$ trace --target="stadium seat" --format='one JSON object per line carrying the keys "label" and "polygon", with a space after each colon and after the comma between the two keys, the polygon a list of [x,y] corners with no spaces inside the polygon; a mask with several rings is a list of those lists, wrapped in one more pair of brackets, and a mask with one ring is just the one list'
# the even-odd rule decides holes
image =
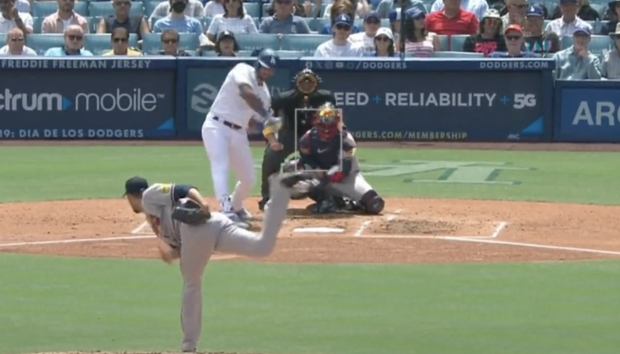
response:
{"label": "stadium seat", "polygon": [[277,50],[280,48],[280,40],[277,34],[266,34],[261,33],[257,34],[240,34],[236,36],[236,40],[239,45],[241,50],[252,50],[257,49],[262,47]]}
{"label": "stadium seat", "polygon": [[6,43],[6,41],[7,33],[0,33],[0,42],[2,43]]}
{"label": "stadium seat", "polygon": [[[161,33],[150,33],[143,36],[143,53],[148,54],[157,54],[161,49]],[[199,43],[199,39],[195,34],[191,33],[180,33],[180,40],[178,48],[179,50],[194,51],[198,48]]]}
{"label": "stadium seat", "polygon": [[605,2],[606,3],[590,3],[590,7],[596,11],[601,17],[603,17],[609,5]]}
{"label": "stadium seat", "polygon": [[26,45],[36,51],[38,56],[44,55],[46,51],[50,48],[55,47],[59,47],[64,46],[64,34],[33,34],[28,34],[26,41]]}
{"label": "stadium seat", "polygon": [[284,50],[280,50],[275,52],[282,58],[292,59],[299,58],[305,55],[306,54],[302,51],[292,51]]}
{"label": "stadium seat", "polygon": [[381,27],[390,28],[391,28],[389,19],[381,19]]}
{"label": "stadium seat", "polygon": [[[114,10],[111,2],[106,1],[104,2],[91,2],[88,7],[89,11],[89,15],[93,17],[105,17],[114,15]],[[132,6],[130,10],[130,15],[137,16],[144,16],[144,7],[142,1],[133,1]]]}
{"label": "stadium seat", "polygon": [[[58,10],[58,4],[54,1],[34,1],[32,4],[32,17],[39,17],[43,18],[48,16],[54,13]],[[87,2],[75,2],[74,7],[74,11],[79,14],[83,16],[87,16],[88,12],[87,10],[88,4]]]}
{"label": "stadium seat", "polygon": [[202,57],[217,57],[218,55],[218,53],[214,51],[202,51],[201,54]]}
{"label": "stadium seat", "polygon": [[43,23],[44,18],[45,17],[33,17],[33,33],[41,33],[42,21]]}
{"label": "stadium seat", "polygon": [[450,46],[449,37],[446,35],[438,35],[438,36],[440,43],[441,48],[445,50],[451,50]]}
{"label": "stadium seat", "polygon": [[242,51],[237,52],[237,56],[240,57],[251,57],[252,51],[244,50],[240,50]]}
{"label": "stadium seat", "polygon": [[461,52],[463,51],[438,51],[433,53],[433,57],[444,58],[479,58],[484,57],[484,53]]}
{"label": "stadium seat", "polygon": [[101,17],[86,17],[86,18],[88,21],[89,25],[90,33],[96,33],[98,25],[101,19]]}
{"label": "stadium seat", "polygon": [[244,7],[246,14],[252,17],[260,17],[259,4],[257,3],[244,3]]}
{"label": "stadium seat", "polygon": [[464,45],[465,39],[469,37],[469,35],[452,35],[450,38],[450,47],[443,47],[443,43],[441,49],[445,51],[451,50],[449,51],[463,51],[463,47]]}
{"label": "stadium seat", "polygon": [[259,18],[257,17],[253,17],[253,20],[257,29],[260,28],[260,22],[261,22]]}
{"label": "stadium seat", "polygon": [[[154,27],[155,22],[158,22],[156,21],[160,19],[163,17],[150,17],[149,20],[149,25],[151,29]],[[205,31],[206,29],[207,28],[209,27],[204,27],[203,27]]]}
{"label": "stadium seat", "polygon": [[150,16],[154,11],[157,6],[163,1],[160,0],[150,1],[146,0],[148,1],[144,1],[144,11],[146,16]]}
{"label": "stadium seat", "polygon": [[[100,55],[109,50],[112,49],[111,38],[111,34],[87,34],[84,39],[84,45],[86,49],[90,51],[95,55]],[[138,38],[136,33],[131,33],[129,39],[129,47],[137,47],[138,43]]]}
{"label": "stadium seat", "polygon": [[332,37],[331,35],[309,34],[304,35],[284,35],[282,39],[281,50],[301,51],[307,54],[314,53],[317,47],[321,44],[331,39]]}
{"label": "stadium seat", "polygon": [[203,27],[203,31],[206,32],[208,29],[213,19],[212,17],[204,17],[202,20]]}

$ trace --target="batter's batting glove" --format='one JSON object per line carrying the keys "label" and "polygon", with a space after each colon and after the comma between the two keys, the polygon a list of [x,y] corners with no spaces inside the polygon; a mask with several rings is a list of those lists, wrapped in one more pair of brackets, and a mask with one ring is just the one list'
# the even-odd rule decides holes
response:
{"label": "batter's batting glove", "polygon": [[268,117],[267,117],[263,124],[264,129],[265,128],[270,128],[274,131],[279,131],[282,127],[283,123],[282,118],[270,116]]}
{"label": "batter's batting glove", "polygon": [[209,211],[203,209],[199,204],[192,200],[188,198],[182,198],[174,208],[173,207],[172,218],[183,223],[191,225],[196,225],[203,224],[210,219],[211,215]]}

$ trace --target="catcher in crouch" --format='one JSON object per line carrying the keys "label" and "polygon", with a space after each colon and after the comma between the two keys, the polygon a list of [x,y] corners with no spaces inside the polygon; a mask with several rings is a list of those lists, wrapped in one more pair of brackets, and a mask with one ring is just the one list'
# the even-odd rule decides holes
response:
{"label": "catcher in crouch", "polygon": [[357,209],[370,214],[379,214],[384,208],[384,201],[364,178],[361,173],[357,159],[354,155],[356,146],[355,142],[351,134],[347,132],[342,122],[340,112],[333,104],[328,102],[320,107],[314,119],[313,127],[300,139],[299,145],[300,159],[292,161],[285,167],[285,171],[298,170],[322,170],[327,172],[312,172],[313,180],[299,182],[307,185],[307,195],[301,193],[292,197],[294,199],[302,199],[306,196],[318,202],[309,211],[317,213],[328,213],[333,210],[334,198],[344,198],[352,201]]}

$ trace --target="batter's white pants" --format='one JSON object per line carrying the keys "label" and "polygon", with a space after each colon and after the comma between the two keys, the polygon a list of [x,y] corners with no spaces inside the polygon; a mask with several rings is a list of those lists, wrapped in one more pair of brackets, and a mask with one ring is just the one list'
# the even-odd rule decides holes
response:
{"label": "batter's white pants", "polygon": [[[256,182],[253,160],[246,129],[235,130],[223,124],[221,116],[219,121],[212,120],[210,113],[202,126],[202,139],[210,162],[212,179],[216,198],[221,204],[223,213],[242,210],[243,206],[243,201],[251,192]],[[236,174],[237,182],[230,204],[226,201],[228,197],[228,176],[230,165]]]}

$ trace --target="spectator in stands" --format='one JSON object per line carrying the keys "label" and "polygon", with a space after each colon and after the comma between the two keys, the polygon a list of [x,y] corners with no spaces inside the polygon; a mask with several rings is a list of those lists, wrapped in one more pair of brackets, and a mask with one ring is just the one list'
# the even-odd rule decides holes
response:
{"label": "spectator in stands", "polygon": [[161,33],[164,29],[174,28],[180,33],[193,33],[199,36],[201,35],[203,30],[202,25],[197,19],[184,14],[189,0],[170,0],[171,5],[171,10],[169,15],[156,21],[153,27],[153,33]]}
{"label": "spectator in stands", "polygon": [[388,28],[379,28],[375,36],[374,43],[374,48],[372,52],[365,51],[364,56],[373,57],[396,57],[395,43],[394,38],[392,31]]}
{"label": "spectator in stands", "polygon": [[[598,12],[590,6],[589,0],[577,0],[578,9],[577,12],[577,16],[581,19],[585,21],[593,21],[600,20],[601,18]],[[562,17],[561,6],[557,5],[549,19],[557,19]]]}
{"label": "spectator in stands", "polygon": [[433,32],[439,35],[445,35],[474,34],[478,32],[478,21],[476,16],[473,12],[466,10],[460,9],[461,0],[443,0],[444,7],[442,11],[432,12],[426,17],[425,23],[425,27],[429,32]]}
{"label": "spectator in stands", "polygon": [[42,33],[63,33],[66,27],[70,25],[79,25],[84,31],[84,33],[89,33],[89,27],[87,19],[75,12],[74,9],[75,0],[57,0],[58,10],[54,13],[48,16],[43,20],[41,30]]}
{"label": "spectator in stands", "polygon": [[505,29],[504,34],[507,52],[503,52],[497,51],[489,54],[488,57],[491,58],[512,58],[535,57],[539,57],[535,54],[527,51],[523,51],[524,43],[524,32],[521,26],[517,24],[511,24]]}
{"label": "spectator in stands", "polygon": [[403,24],[404,28],[405,42],[405,53],[406,53],[413,57],[430,57],[434,51],[438,51],[441,50],[439,39],[436,33],[427,31],[425,27],[425,14],[416,7],[411,7],[405,13],[405,20]]}
{"label": "spectator in stands", "polygon": [[[400,0],[382,0],[377,7],[376,11],[380,14],[381,18],[390,18],[391,13],[396,10],[400,12],[400,7],[395,7],[395,5],[400,6]],[[416,7],[420,9],[423,13],[428,14],[429,12],[423,2],[419,0],[409,0],[410,6],[407,7]]]}
{"label": "spectator in stands", "polygon": [[[330,24],[326,24],[319,32],[322,34],[333,34],[332,30],[334,26],[335,21],[339,15],[344,14],[352,18],[355,14],[354,5],[351,1],[347,0],[336,0],[329,9],[329,13],[327,7],[325,12],[330,14],[329,16],[331,20]],[[354,25],[352,28],[352,33],[359,33],[360,31],[359,27]]]}
{"label": "spectator in stands", "polygon": [[349,15],[354,19],[356,19],[364,16],[367,12],[371,11],[371,8],[366,0],[334,0],[332,3],[326,6],[323,17],[326,18],[332,18],[333,20],[332,14],[333,8],[339,5],[344,2],[348,2],[351,4],[350,7],[353,11]]}
{"label": "spectator in stands", "polygon": [[365,53],[375,53],[375,48],[376,34],[378,30],[381,26],[381,20],[379,14],[373,11],[367,13],[364,18],[364,30],[365,31],[353,34],[349,37],[351,41],[358,44],[363,46]]}
{"label": "spectator in stands", "polygon": [[0,0],[0,10],[1,14],[0,19],[0,33],[7,33],[14,28],[18,28],[27,34],[33,32],[33,17],[28,13],[20,12],[16,6],[15,0]]}
{"label": "spectator in stands", "polygon": [[161,37],[161,41],[163,50],[159,51],[159,55],[169,55],[177,57],[188,57],[192,55],[184,50],[179,50],[178,48],[180,40],[180,36],[178,32],[174,29],[167,29],[162,32]]}
{"label": "spectator in stands", "polygon": [[[479,25],[479,33],[471,36],[465,39],[462,50],[465,52],[469,52],[482,53],[486,56],[493,52],[504,52],[507,50],[503,34],[503,24],[498,11],[494,9],[489,9],[482,18]],[[452,50],[458,50],[461,48],[452,48]]]}
{"label": "spectator in stands", "polygon": [[[196,0],[189,0],[185,1],[186,5],[183,9],[182,13],[189,17],[198,18],[203,18],[205,11],[204,7],[200,1]],[[154,18],[163,18],[167,16],[172,10],[173,0],[166,1],[162,1],[153,11],[148,20],[153,22]]]}
{"label": "spectator in stands", "polygon": [[348,40],[351,33],[353,24],[353,20],[348,14],[342,14],[337,16],[333,26],[333,38],[319,45],[314,54],[315,57],[361,57],[364,51],[363,46]]}
{"label": "spectator in stands", "polygon": [[525,22],[526,16],[526,12],[529,7],[527,0],[506,0],[506,7],[507,13],[501,17],[502,20],[503,28],[507,28],[511,24],[518,24],[524,29],[526,25]]}
{"label": "spectator in stands", "polygon": [[18,28],[13,28],[8,32],[6,40],[6,45],[0,48],[0,56],[37,56],[36,52],[32,49],[26,46],[25,45],[25,36],[22,30]]}
{"label": "spectator in stands", "polygon": [[573,41],[573,45],[566,49],[560,51],[554,54],[554,58],[556,63],[555,75],[556,79],[573,80],[582,80],[589,79],[594,80],[601,79],[601,75],[599,58],[588,50],[588,46],[590,41],[592,32],[591,27],[580,25],[576,26],[572,37]]}
{"label": "spectator in stands", "polygon": [[18,10],[18,12],[30,13],[30,2],[27,0],[17,0],[16,2],[16,6]]}
{"label": "spectator in stands", "polygon": [[47,50],[44,56],[49,57],[74,56],[94,56],[91,52],[83,48],[84,31],[81,26],[77,25],[70,25],[65,29],[64,36],[64,46],[51,48]]}
{"label": "spectator in stands", "polygon": [[104,56],[140,56],[143,54],[139,51],[133,50],[129,48],[129,34],[128,30],[122,27],[118,27],[112,31],[110,38],[111,38],[111,44],[113,49],[109,51],[102,54]]}
{"label": "spectator in stands", "polygon": [[239,50],[239,46],[236,40],[233,32],[227,30],[219,33],[217,37],[216,45],[215,46],[215,50],[218,54],[218,56],[223,57],[236,57]]}
{"label": "spectator in stands", "polygon": [[[477,20],[481,19],[486,11],[490,8],[486,0],[463,0],[458,2],[461,9],[471,12],[475,14]],[[446,5],[446,1],[455,1],[453,0],[435,0],[431,8],[431,13],[441,11]]]}
{"label": "spectator in stands", "polygon": [[260,28],[260,33],[287,34],[308,34],[311,32],[309,26],[302,17],[294,15],[294,9],[293,0],[274,0],[275,6],[275,14],[269,17],[265,17],[262,21]]}
{"label": "spectator in stands", "polygon": [[212,18],[218,15],[224,14],[224,6],[222,5],[223,1],[224,0],[212,0],[205,4],[204,9],[204,17]]}
{"label": "spectator in stands", "polygon": [[613,17],[613,20],[611,20],[607,23],[602,26],[600,33],[603,35],[607,35],[611,33],[616,30],[616,25],[617,27],[619,17],[620,9],[620,0],[615,0],[608,3],[609,8],[607,12],[613,14],[613,16],[608,16],[611,18]]}
{"label": "spectator in stands", "polygon": [[396,42],[398,42],[401,31],[401,10],[402,9],[398,8],[389,13],[390,28],[394,36],[395,43]]}
{"label": "spectator in stands", "polygon": [[[312,11],[312,3],[308,0],[304,0],[303,4],[300,4],[298,0],[292,0],[293,10],[293,15],[298,16],[303,18],[305,17],[309,17],[314,15]],[[274,0],[272,0],[270,4],[267,7],[265,13],[269,16],[274,16],[275,12]],[[316,0],[315,6],[318,8],[317,11],[321,10],[321,0]]]}
{"label": "spectator in stands", "polygon": [[616,80],[620,80],[620,25],[617,25],[616,30],[608,34],[613,42],[613,49],[605,53],[604,56],[601,67],[601,73],[602,77],[609,79]]}
{"label": "spectator in stands", "polygon": [[150,33],[150,30],[147,22],[144,16],[133,16],[129,14],[133,3],[129,0],[112,0],[112,4],[115,12],[115,14],[101,19],[98,24],[97,33],[103,34],[104,33],[112,33],[113,30],[117,28],[125,28],[131,34],[136,34],[140,41],[144,35]]}
{"label": "spectator in stands", "polygon": [[577,16],[578,4],[578,0],[560,0],[560,5],[562,13],[562,17],[551,21],[546,27],[544,32],[552,32],[557,34],[561,38],[565,36],[571,36],[577,27],[588,27],[592,33],[592,27],[586,22],[581,19]]}
{"label": "spectator in stands", "polygon": [[214,17],[206,33],[209,40],[212,42],[216,42],[216,35],[221,32],[227,30],[231,31],[236,34],[252,34],[259,33],[252,17],[246,14],[243,5],[243,0],[225,0],[225,13],[222,15],[218,15]]}
{"label": "spectator in stands", "polygon": [[542,8],[537,5],[529,6],[526,16],[525,45],[528,51],[539,54],[543,57],[546,57],[548,53],[557,53],[561,48],[561,43],[557,34],[550,32],[543,33],[544,14]]}

